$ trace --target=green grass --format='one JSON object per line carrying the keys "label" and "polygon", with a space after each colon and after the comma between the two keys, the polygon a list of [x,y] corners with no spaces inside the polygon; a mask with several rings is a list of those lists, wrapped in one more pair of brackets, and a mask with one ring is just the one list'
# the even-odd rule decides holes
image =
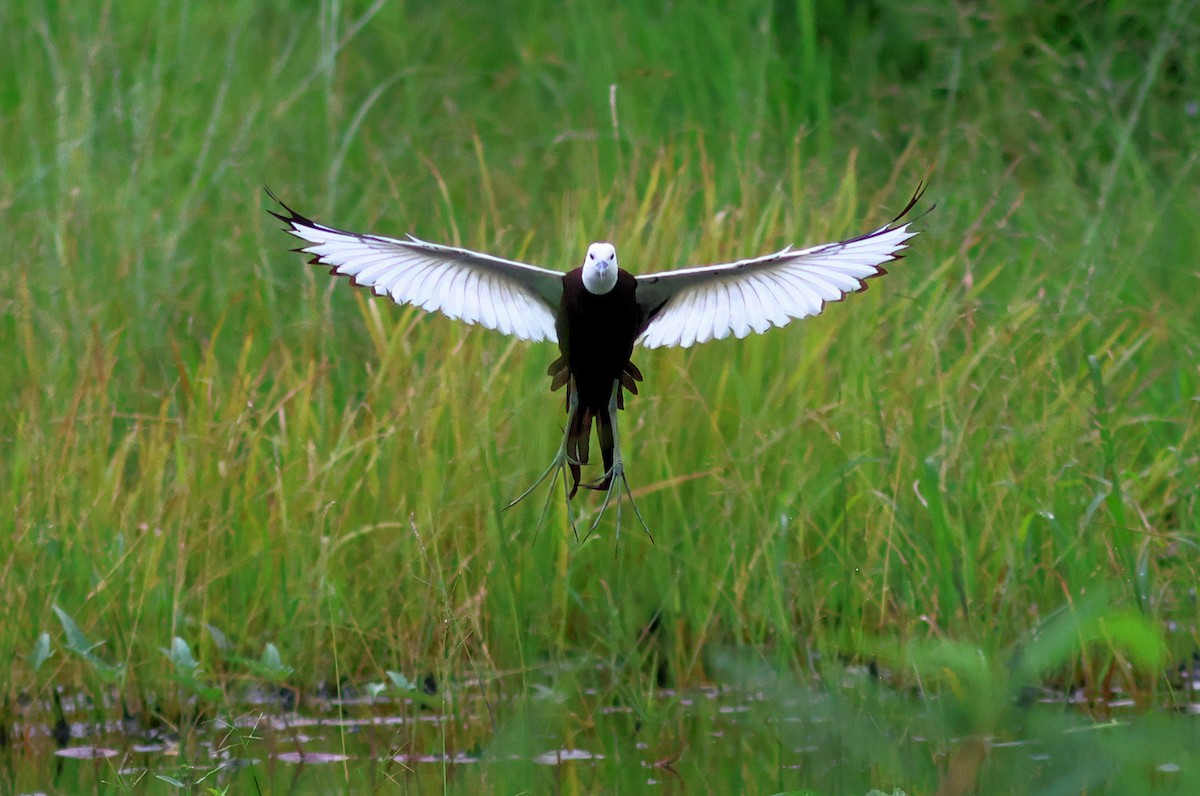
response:
{"label": "green grass", "polygon": [[[1194,308],[1200,201],[1200,31],[1196,3],[1173,0],[1165,8],[877,3],[695,4],[606,12],[587,4],[507,3],[492,11],[364,3],[185,5],[12,2],[0,9],[0,226],[8,238],[0,294],[0,654],[3,703],[47,698],[53,686],[118,691],[135,713],[186,713],[171,639],[186,639],[202,671],[195,684],[235,691],[276,677],[251,665],[274,643],[294,685],[384,681],[386,670],[455,678],[500,675],[514,689],[564,660],[607,663],[623,700],[653,688],[660,664],[674,686],[738,676],[715,665],[715,652],[735,647],[782,676],[815,676],[836,661],[879,661],[904,685],[956,667],[918,651],[931,641],[969,648],[999,666],[1055,617],[1103,592],[1112,627],[1092,618],[1030,677],[1101,697],[1116,685],[1150,705],[1170,702],[1170,669],[1196,649],[1200,476],[1200,328]],[[559,510],[539,533],[537,500],[500,512],[544,467],[557,444],[563,404],[543,374],[555,352],[367,297],[305,265],[267,211],[266,184],[299,210],[339,226],[453,242],[566,270],[593,239],[611,239],[634,272],[720,261],[861,232],[895,213],[932,164],[925,231],[890,275],[819,317],[755,339],[636,355],[647,384],[622,418],[631,480],[657,543],[651,547],[627,513],[619,547],[608,516],[588,543],[576,544]],[[73,652],[55,605],[99,648]],[[51,634],[50,656],[31,655],[42,632]]]}

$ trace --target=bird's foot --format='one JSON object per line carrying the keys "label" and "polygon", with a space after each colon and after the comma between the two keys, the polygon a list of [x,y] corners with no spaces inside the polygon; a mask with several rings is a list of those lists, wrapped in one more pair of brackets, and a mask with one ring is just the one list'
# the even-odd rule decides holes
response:
{"label": "bird's foot", "polygon": [[[503,512],[511,509],[535,491],[548,478],[552,479],[536,528],[540,529],[546,518],[554,492],[554,487],[560,474],[564,472],[568,467],[578,468],[580,464],[568,455],[565,448],[560,449],[549,466],[537,480],[526,490],[504,507]],[[563,478],[564,497],[567,509],[569,523],[577,541],[579,536],[570,502],[574,489],[568,494],[568,478],[564,473]],[[576,489],[578,483],[576,478]]]}
{"label": "bird's foot", "polygon": [[[654,538],[635,501],[628,481],[626,477],[622,460],[618,458],[614,462],[610,470],[598,481],[592,484],[584,484],[586,488],[605,492],[605,496],[598,513],[584,537],[584,542],[591,535],[598,525],[613,497],[614,492],[623,491],[627,497],[645,533],[653,545]],[[620,537],[622,496],[618,493],[616,506],[617,514],[615,530],[615,537],[618,544]]]}

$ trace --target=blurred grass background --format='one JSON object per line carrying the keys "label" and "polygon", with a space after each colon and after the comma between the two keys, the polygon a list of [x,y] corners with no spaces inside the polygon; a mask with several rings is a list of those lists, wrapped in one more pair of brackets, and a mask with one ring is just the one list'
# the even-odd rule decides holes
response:
{"label": "blurred grass background", "polygon": [[[275,643],[295,685],[380,679],[385,670],[457,676],[529,673],[567,660],[606,663],[627,691],[737,677],[718,662],[731,647],[779,671],[804,674],[821,660],[877,661],[902,667],[908,643],[940,638],[999,655],[1060,610],[1099,590],[1144,621],[1169,657],[1131,654],[1118,637],[1098,633],[1048,679],[1101,691],[1113,682],[1153,700],[1170,665],[1196,649],[1200,456],[1200,328],[1195,311],[1200,243],[1200,26],[1195,3],[740,2],[622,6],[537,2],[421,4],[323,1],[209,4],[9,2],[0,7],[0,215],[8,252],[0,278],[0,660],[4,699],[90,682],[87,658],[70,653],[54,605],[73,617],[136,706],[169,682],[171,638],[186,638],[210,680],[228,688],[253,677],[239,663]],[[932,164],[925,231],[886,278],[820,317],[762,337],[636,356],[648,382],[622,419],[630,474],[657,545],[628,521],[615,547],[610,516],[587,544],[576,544],[560,514],[538,533],[536,499],[502,515],[498,509],[539,474],[557,445],[562,406],[543,373],[557,353],[371,298],[306,266],[266,210],[265,184],[305,214],[343,228],[415,234],[566,270],[591,240],[610,239],[635,273],[719,261],[856,234],[889,220]],[[54,637],[52,657],[30,655],[43,631]]]}

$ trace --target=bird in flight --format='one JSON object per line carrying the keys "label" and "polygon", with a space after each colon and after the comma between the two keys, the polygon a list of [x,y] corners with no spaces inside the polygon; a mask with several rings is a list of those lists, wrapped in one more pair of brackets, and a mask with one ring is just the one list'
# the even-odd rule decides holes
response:
{"label": "bird in flight", "polygon": [[[295,250],[312,256],[311,263],[325,266],[375,294],[530,341],[557,341],[561,356],[550,365],[551,391],[567,387],[567,419],[562,442],[551,464],[536,482],[507,506],[515,506],[552,475],[550,491],[542,512],[543,521],[560,472],[568,506],[580,487],[582,466],[589,463],[593,423],[604,469],[601,479],[583,486],[606,493],[589,533],[596,528],[617,488],[623,490],[648,536],[650,532],[634,500],[626,475],[618,431],[618,410],[624,409],[624,393],[637,394],[642,375],[631,359],[636,343],[648,348],[685,347],[732,335],[741,338],[820,313],[826,305],[867,288],[866,280],[887,273],[882,266],[898,258],[914,235],[908,216],[924,191],[922,183],[904,209],[888,224],[853,238],[798,250],[788,247],[774,253],[730,263],[695,267],[636,276],[618,267],[616,248],[608,242],[591,243],[580,266],[565,273],[461,248],[427,242],[410,235],[403,239],[339,230],[298,214],[267,190],[284,212],[269,211],[306,245]],[[621,501],[618,493],[616,532],[619,538]]]}

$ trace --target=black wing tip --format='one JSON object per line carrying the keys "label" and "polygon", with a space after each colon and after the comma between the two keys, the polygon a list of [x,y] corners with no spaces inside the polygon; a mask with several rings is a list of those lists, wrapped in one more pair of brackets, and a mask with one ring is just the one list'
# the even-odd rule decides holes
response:
{"label": "black wing tip", "polygon": [[[895,228],[913,210],[925,194],[929,184],[929,176],[932,171],[932,165],[919,181],[911,197],[902,210],[886,225],[888,229]],[[936,201],[918,216],[904,223],[912,223],[929,214],[936,206]]]}
{"label": "black wing tip", "polygon": [[[893,229],[900,225],[901,221],[905,219],[925,195],[930,182],[930,176],[934,170],[935,166],[931,164],[919,181],[910,199],[902,210],[886,225],[886,229]],[[920,220],[932,212],[937,206],[937,202],[933,202],[930,206],[918,215],[903,222],[909,224]]]}
{"label": "black wing tip", "polygon": [[[917,216],[912,218],[906,218],[923,196],[928,186],[927,177],[923,177],[919,182],[912,196],[901,211],[891,220],[880,228],[849,238],[829,244],[829,246],[843,246],[867,240],[894,231],[899,228],[916,222],[923,218],[936,208],[936,202]],[[899,259],[903,256],[893,253],[891,260]],[[898,251],[907,248],[907,244],[902,244]],[[875,274],[865,278],[873,278],[882,274]],[[913,233],[918,235],[920,230]]]}
{"label": "black wing tip", "polygon": [[289,226],[285,231],[291,232],[298,225],[314,227],[321,226],[312,219],[297,212],[277,196],[268,186],[264,185],[264,190],[269,197],[281,207],[286,214],[267,208],[268,213]]}
{"label": "black wing tip", "polygon": [[[320,227],[315,221],[297,212],[277,196],[268,186],[264,185],[263,189],[268,196],[281,207],[286,214],[267,208],[267,212],[287,225],[282,230],[294,235],[298,226]],[[330,274],[336,276],[345,276],[337,271],[337,266],[322,260],[321,256],[307,251],[306,247],[298,247],[287,250],[294,253],[311,256],[307,264],[313,266],[324,266],[330,268]]]}
{"label": "black wing tip", "polygon": [[[323,228],[317,222],[297,212],[280,199],[269,187],[264,185],[264,190],[271,199],[281,206],[287,215],[267,208],[267,212],[287,225],[283,231],[294,234],[298,225],[316,228]],[[354,275],[341,272],[338,265],[325,260],[319,255],[308,251],[306,247],[290,248],[291,252],[311,256],[306,263],[311,266],[327,268],[330,276],[347,278],[350,284],[357,288],[367,288],[373,297],[383,295],[373,291],[373,286],[360,284],[356,279]]]}
{"label": "black wing tip", "polygon": [[[273,202],[283,208],[283,213],[279,213],[266,207],[266,211],[279,220],[289,225],[295,221],[304,220],[304,217],[288,206],[268,185],[264,185],[263,189]],[[287,212],[287,216],[282,214]]]}

